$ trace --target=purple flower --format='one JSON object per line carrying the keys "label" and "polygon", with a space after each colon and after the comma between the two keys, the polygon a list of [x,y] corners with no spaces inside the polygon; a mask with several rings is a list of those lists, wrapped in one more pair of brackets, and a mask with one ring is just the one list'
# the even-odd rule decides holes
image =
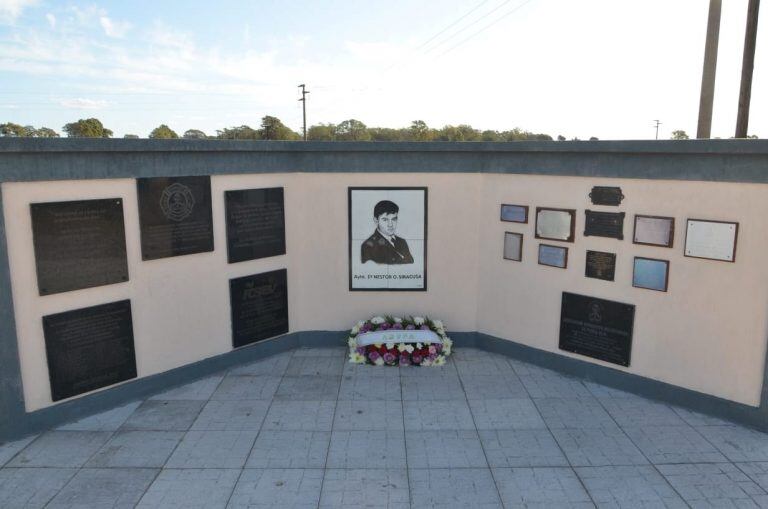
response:
{"label": "purple flower", "polygon": [[403,327],[401,323],[396,323],[392,325],[392,329],[395,330],[399,330],[403,329]]}
{"label": "purple flower", "polygon": [[392,363],[396,360],[396,356],[393,354],[389,352],[388,352],[383,355],[384,362],[388,364]]}
{"label": "purple flower", "polygon": [[422,362],[422,358],[420,355],[416,354],[415,354],[413,355],[411,361],[412,359],[413,364],[420,364],[421,360]]}
{"label": "purple flower", "polygon": [[371,351],[368,355],[369,359],[373,362],[375,362],[380,356],[379,352],[374,350],[375,351]]}
{"label": "purple flower", "polygon": [[416,327],[412,324],[410,324],[405,327],[406,330],[414,330],[415,328]]}
{"label": "purple flower", "polygon": [[437,354],[429,354],[427,358],[431,361],[433,361],[437,358]]}
{"label": "purple flower", "polygon": [[399,359],[399,364],[402,365],[409,365],[411,364],[409,355],[405,354],[402,354]]}
{"label": "purple flower", "polygon": [[359,354],[364,355],[366,352],[366,348],[363,346],[360,346],[356,347],[356,352]]}
{"label": "purple flower", "polygon": [[435,345],[435,349],[437,353],[440,353],[442,351],[443,347],[443,345],[438,343],[438,344]]}
{"label": "purple flower", "polygon": [[383,323],[379,326],[379,330],[386,330],[390,328],[390,325],[386,322],[384,323]]}
{"label": "purple flower", "polygon": [[422,330],[430,330],[429,326],[425,324],[424,324],[419,328]]}

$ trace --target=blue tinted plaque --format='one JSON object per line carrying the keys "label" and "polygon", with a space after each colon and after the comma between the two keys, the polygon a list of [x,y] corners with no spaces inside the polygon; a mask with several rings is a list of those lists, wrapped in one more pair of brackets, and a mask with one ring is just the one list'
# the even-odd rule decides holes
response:
{"label": "blue tinted plaque", "polygon": [[567,266],[568,249],[564,247],[544,244],[539,244],[538,259],[538,264],[562,268],[566,268]]}
{"label": "blue tinted plaque", "polygon": [[668,278],[669,261],[639,257],[635,257],[634,261],[633,280],[633,286],[635,287],[667,292]]}
{"label": "blue tinted plaque", "polygon": [[528,223],[528,206],[501,204],[501,221],[524,223]]}

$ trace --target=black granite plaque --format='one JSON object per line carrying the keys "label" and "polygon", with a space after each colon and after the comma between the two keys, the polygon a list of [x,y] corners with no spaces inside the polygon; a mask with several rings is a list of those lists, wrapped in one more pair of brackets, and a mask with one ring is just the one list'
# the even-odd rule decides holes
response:
{"label": "black granite plaque", "polygon": [[269,188],[267,189],[257,189],[226,191],[225,198],[227,229],[228,262],[232,263],[285,254],[286,250],[285,238],[284,203],[284,193],[283,188]]}
{"label": "black granite plaque", "polygon": [[130,300],[126,300],[60,313],[42,317],[52,395],[53,402],[137,377]]}
{"label": "black granite plaque", "polygon": [[608,281],[614,281],[615,276],[616,254],[612,253],[586,250],[586,258],[585,277],[600,279]]}
{"label": "black granite plaque", "polygon": [[144,260],[148,260],[213,251],[214,247],[212,220],[210,176],[205,176],[183,177],[139,178],[137,182],[141,236],[142,256]]}
{"label": "black granite plaque", "polygon": [[128,281],[128,273],[122,200],[117,198],[107,199],[41,203],[30,204],[37,276],[39,295],[46,295]]}
{"label": "black granite plaque", "polygon": [[229,280],[233,338],[233,347],[238,347],[283,334],[288,333],[288,316],[287,273],[286,268],[274,271]]}
{"label": "black granite plaque", "polygon": [[623,226],[625,214],[624,212],[617,213],[592,211],[587,209],[585,212],[585,227],[584,236],[596,236],[612,238],[623,240]]}
{"label": "black granite plaque", "polygon": [[635,306],[628,304],[564,292],[562,296],[561,319],[559,343],[560,349],[628,367],[630,362]]}
{"label": "black granite plaque", "polygon": [[620,205],[625,196],[623,195],[620,187],[611,187],[595,186],[590,193],[589,196],[591,198],[592,204],[597,205],[616,206]]}

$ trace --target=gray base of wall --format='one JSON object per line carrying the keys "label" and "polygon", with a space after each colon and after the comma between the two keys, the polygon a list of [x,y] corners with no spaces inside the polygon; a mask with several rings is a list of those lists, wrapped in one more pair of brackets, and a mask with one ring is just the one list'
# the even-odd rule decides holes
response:
{"label": "gray base of wall", "polygon": [[[211,358],[162,373],[134,380],[105,390],[68,401],[40,410],[3,419],[0,428],[0,443],[24,437],[155,394],[239,365],[247,363],[298,347],[319,347],[346,346],[347,331],[307,331],[294,333],[251,345]],[[496,353],[614,388],[690,409],[702,413],[768,432],[768,405],[764,404],[758,408],[726,400],[555,353],[541,350],[481,333],[471,332],[453,332],[451,336],[457,347],[473,347]]]}

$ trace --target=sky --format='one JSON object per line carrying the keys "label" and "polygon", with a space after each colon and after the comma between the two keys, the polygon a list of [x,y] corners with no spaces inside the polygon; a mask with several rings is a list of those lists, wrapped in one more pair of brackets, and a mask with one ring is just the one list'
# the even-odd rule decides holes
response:
{"label": "sky", "polygon": [[[307,125],[357,119],[372,127],[406,127],[414,120],[424,120],[431,128],[465,123],[482,130],[521,129],[569,138],[652,139],[656,136],[655,120],[660,120],[659,139],[666,138],[676,129],[695,136],[709,0],[291,0],[164,0],[96,1],[38,0],[0,0],[0,122],[50,127],[60,132],[65,123],[96,116],[119,137],[129,132],[143,137],[163,122],[179,133],[197,128],[211,135],[226,127],[249,125],[257,128],[263,115],[276,116],[294,130],[301,131],[302,115],[298,84],[307,84]],[[723,0],[712,137],[731,138],[735,130],[747,5],[747,0]],[[768,5],[760,11],[749,132],[768,138]]]}

